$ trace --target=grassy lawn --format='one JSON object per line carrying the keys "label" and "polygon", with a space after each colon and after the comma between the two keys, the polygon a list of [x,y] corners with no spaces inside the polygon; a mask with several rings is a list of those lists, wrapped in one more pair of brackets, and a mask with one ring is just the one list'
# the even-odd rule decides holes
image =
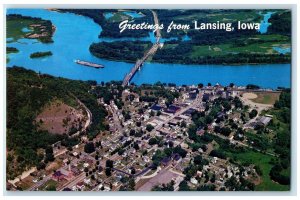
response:
{"label": "grassy lawn", "polygon": [[242,164],[249,163],[251,163],[260,167],[263,173],[261,179],[262,177],[262,182],[254,188],[256,189],[254,190],[263,191],[285,191],[289,190],[289,186],[285,185],[281,185],[271,180],[269,173],[272,167],[273,166],[269,163],[273,157],[272,156],[263,154],[259,152],[251,151],[253,150],[247,150],[249,151],[239,153],[239,152],[234,153],[227,152],[228,157],[234,158],[238,162]]}
{"label": "grassy lawn", "polygon": [[277,99],[278,101],[280,94],[281,93],[268,93],[259,92],[255,93],[257,96],[257,98],[251,100],[256,103],[269,104],[274,105]]}
{"label": "grassy lawn", "polygon": [[214,56],[218,56],[227,54],[232,53],[232,54],[243,53],[250,53],[271,54],[277,54],[277,52],[272,48],[275,46],[284,46],[288,45],[286,43],[278,42],[277,43],[271,42],[263,42],[265,43],[257,44],[251,44],[241,47],[236,47],[231,44],[227,44],[213,45],[209,46],[209,45],[194,46],[191,54],[191,58],[193,58],[203,56],[209,56],[207,55]]}
{"label": "grassy lawn", "polygon": [[40,187],[39,186],[39,191],[44,191],[48,189],[46,188],[50,188],[55,187],[55,189],[58,183],[55,181],[51,179],[49,180],[44,184]]}

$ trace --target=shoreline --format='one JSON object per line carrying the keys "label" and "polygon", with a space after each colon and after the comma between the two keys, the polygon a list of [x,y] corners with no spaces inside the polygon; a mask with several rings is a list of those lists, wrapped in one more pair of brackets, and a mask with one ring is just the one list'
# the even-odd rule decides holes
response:
{"label": "shoreline", "polygon": [[[277,63],[279,62],[273,63],[264,63],[266,62],[258,63],[239,63],[241,64],[233,63],[191,63],[171,62],[160,62],[152,61],[152,60],[144,63],[149,64],[163,64],[180,65],[189,65],[187,66],[196,65],[206,65],[204,66],[211,65],[228,66],[238,66],[240,67],[246,65],[256,66],[257,65],[264,65],[281,64],[290,64],[290,62],[282,63]],[[110,61],[119,62],[123,62],[131,64],[133,64],[137,61],[128,60],[124,59],[116,59],[107,57],[99,57],[95,55],[91,52],[91,54],[99,59],[102,59]],[[138,61],[138,58],[137,59]]]}
{"label": "shoreline", "polygon": [[[19,66],[6,66],[6,70],[11,69],[15,67],[20,68],[22,68],[26,70],[35,72],[37,74],[49,76],[57,78],[62,78],[68,80],[81,81],[86,82],[91,80],[76,79],[57,76],[47,73],[43,73],[39,71],[34,71],[36,70],[25,68],[27,67]],[[275,91],[282,90],[279,88],[290,89],[291,89],[291,86],[287,87],[282,86],[270,87],[266,87],[259,85],[257,85],[261,88],[255,90],[264,91],[269,91],[267,90]],[[156,81],[158,82],[150,83],[146,83],[146,82],[139,84],[137,84],[133,82],[135,85],[139,87],[143,85],[154,85],[159,82],[162,84],[174,84],[171,82],[164,82]],[[199,83],[189,84],[179,84],[173,83],[176,84],[176,87],[195,86],[195,88],[198,84]],[[122,82],[122,80],[112,80],[114,79],[107,81],[103,81],[104,83],[115,82]],[[248,85],[252,84],[254,83],[249,83],[245,85],[241,84],[238,84],[234,83],[234,85],[238,85],[240,87],[245,87]],[[100,81],[92,80],[92,81],[96,81],[98,86],[102,85]],[[212,85],[217,84],[223,85],[224,86],[226,84],[221,84],[218,82],[214,83],[212,83]],[[207,84],[202,83],[204,84],[204,87],[207,87]],[[248,89],[250,91],[254,89]]]}

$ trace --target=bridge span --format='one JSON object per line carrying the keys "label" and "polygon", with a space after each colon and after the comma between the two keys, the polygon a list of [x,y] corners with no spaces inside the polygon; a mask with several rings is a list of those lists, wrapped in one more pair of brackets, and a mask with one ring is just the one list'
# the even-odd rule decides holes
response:
{"label": "bridge span", "polygon": [[[141,59],[138,59],[134,66],[131,69],[129,73],[127,73],[123,80],[122,85],[123,86],[127,86],[132,79],[136,73],[142,66],[147,59],[151,56],[155,54],[158,48],[161,47],[160,40],[161,36],[160,29],[157,29],[155,33],[156,33],[156,42],[144,55]],[[155,24],[159,27],[159,23],[157,15],[155,11],[152,11]]]}

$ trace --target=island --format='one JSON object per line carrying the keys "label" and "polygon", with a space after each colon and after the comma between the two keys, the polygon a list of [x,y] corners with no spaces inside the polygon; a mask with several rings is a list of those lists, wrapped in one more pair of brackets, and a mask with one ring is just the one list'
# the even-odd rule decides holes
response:
{"label": "island", "polygon": [[30,58],[37,58],[51,56],[53,55],[51,51],[48,51],[44,52],[37,52],[30,54]]}
{"label": "island", "polygon": [[53,42],[52,37],[55,31],[55,27],[50,20],[45,20],[40,18],[25,16],[20,15],[16,14],[10,14],[6,16],[6,18],[7,36],[7,38],[12,38],[12,41],[16,41],[23,38],[32,39],[36,39],[41,42],[44,43],[51,43]]}
{"label": "island", "polygon": [[6,52],[7,54],[12,53],[17,53],[20,51],[16,48],[14,47],[6,47]]}

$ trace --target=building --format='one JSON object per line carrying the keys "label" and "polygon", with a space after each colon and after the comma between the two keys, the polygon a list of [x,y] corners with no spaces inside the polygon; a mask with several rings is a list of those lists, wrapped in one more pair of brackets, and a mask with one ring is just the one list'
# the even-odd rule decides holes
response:
{"label": "building", "polygon": [[269,122],[273,119],[270,117],[263,116],[259,119],[258,123],[259,122],[263,125],[265,126],[269,124]]}

